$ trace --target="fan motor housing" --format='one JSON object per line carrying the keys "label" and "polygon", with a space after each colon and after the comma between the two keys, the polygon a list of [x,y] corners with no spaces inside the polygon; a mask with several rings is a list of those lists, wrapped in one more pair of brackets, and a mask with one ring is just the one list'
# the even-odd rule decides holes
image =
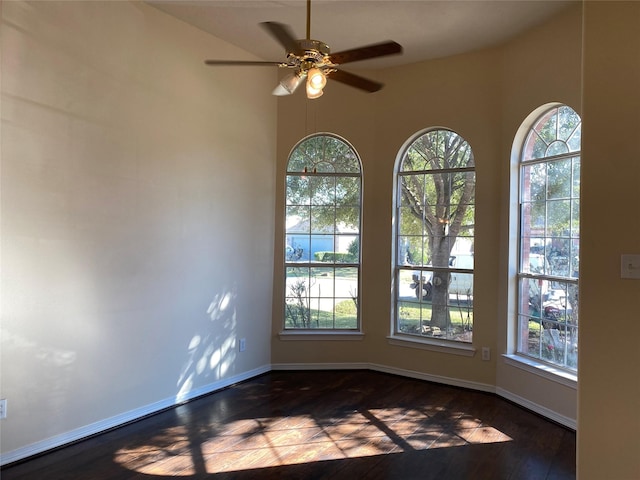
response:
{"label": "fan motor housing", "polygon": [[330,47],[323,42],[315,40],[309,39],[302,39],[297,41],[300,46],[301,50],[307,52],[311,51],[312,52],[316,52],[320,53],[324,56],[330,54]]}

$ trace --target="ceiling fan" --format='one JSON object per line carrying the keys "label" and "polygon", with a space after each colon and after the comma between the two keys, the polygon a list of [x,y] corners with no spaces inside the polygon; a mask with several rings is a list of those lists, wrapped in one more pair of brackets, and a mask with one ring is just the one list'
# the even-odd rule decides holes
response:
{"label": "ceiling fan", "polygon": [[347,63],[395,54],[402,54],[402,46],[394,41],[388,41],[339,52],[332,54],[328,45],[323,42],[310,38],[310,6],[311,0],[307,0],[307,13],[306,38],[297,40],[288,26],[275,22],[264,22],[259,24],[264,28],[286,49],[286,61],[281,62],[263,61],[205,60],[205,64],[215,66],[273,66],[292,69],[292,73],[283,78],[278,86],[274,89],[273,94],[279,96],[292,94],[306,78],[306,94],[309,99],[318,98],[323,94],[323,90],[328,78],[368,92],[376,92],[382,88],[383,84],[371,80],[339,69],[338,66]]}

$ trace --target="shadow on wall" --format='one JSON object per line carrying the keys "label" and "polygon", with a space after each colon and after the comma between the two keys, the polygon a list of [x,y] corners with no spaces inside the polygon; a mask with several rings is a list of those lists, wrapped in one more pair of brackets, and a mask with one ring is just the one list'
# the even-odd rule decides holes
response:
{"label": "shadow on wall", "polygon": [[192,392],[203,386],[224,378],[230,372],[236,357],[237,294],[234,290],[216,294],[206,311],[207,318],[202,323],[198,331],[194,333],[187,346],[187,359],[183,365],[176,385],[178,390],[176,397],[176,402],[180,402],[192,397]]}

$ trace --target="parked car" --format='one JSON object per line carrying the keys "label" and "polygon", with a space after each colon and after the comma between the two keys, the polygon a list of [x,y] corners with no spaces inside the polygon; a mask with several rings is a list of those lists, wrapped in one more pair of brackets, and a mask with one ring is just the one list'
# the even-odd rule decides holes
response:
{"label": "parked car", "polygon": [[[416,299],[430,299],[432,295],[432,283],[433,273],[429,271],[414,271],[412,275],[412,282],[410,286],[415,292]],[[456,294],[469,296],[473,294],[473,273],[450,272],[449,294]],[[474,266],[474,258],[472,253],[470,254],[455,254],[450,256],[449,263],[449,267],[459,269],[466,269],[473,270]]]}

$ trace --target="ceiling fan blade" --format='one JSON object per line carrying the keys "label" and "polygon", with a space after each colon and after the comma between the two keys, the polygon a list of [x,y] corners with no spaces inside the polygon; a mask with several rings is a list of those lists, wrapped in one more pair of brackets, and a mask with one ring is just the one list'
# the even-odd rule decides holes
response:
{"label": "ceiling fan blade", "polygon": [[329,78],[353,87],[372,93],[378,91],[383,87],[383,83],[376,82],[360,76],[341,70],[336,70],[328,74]]}
{"label": "ceiling fan blade", "polygon": [[331,54],[330,57],[332,62],[339,65],[351,62],[359,61],[372,58],[402,53],[402,46],[394,41],[381,42],[383,43],[374,44]]}
{"label": "ceiling fan blade", "polygon": [[218,65],[225,66],[274,66],[285,67],[289,65],[282,62],[260,61],[254,61],[232,60],[205,60],[205,64],[214,66]]}
{"label": "ceiling fan blade", "polygon": [[300,54],[300,47],[289,26],[275,22],[262,22],[260,25],[268,31],[285,49],[287,53],[293,53]]}

